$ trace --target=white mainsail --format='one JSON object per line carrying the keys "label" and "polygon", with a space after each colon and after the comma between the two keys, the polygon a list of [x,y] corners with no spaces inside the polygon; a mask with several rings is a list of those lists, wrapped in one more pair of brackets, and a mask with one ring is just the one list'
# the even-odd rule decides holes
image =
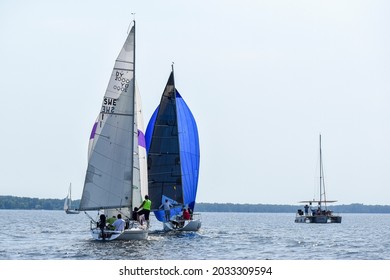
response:
{"label": "white mainsail", "polygon": [[138,163],[138,152],[134,148],[139,144],[133,132],[137,131],[135,112],[135,26],[133,26],[117,58],[104,96],[100,113],[94,126],[91,134],[87,168],[84,186],[79,210],[91,210],[119,208],[132,206],[132,189],[136,187],[140,188],[140,168]]}
{"label": "white mainsail", "polygon": [[68,214],[78,214],[79,212],[78,210],[74,209],[72,209],[72,205],[71,190],[71,183],[70,183],[68,191],[68,194],[66,198],[65,197],[64,207],[64,211]]}
{"label": "white mainsail", "polygon": [[68,190],[68,193],[65,199],[64,204],[64,208],[65,212],[69,210],[71,207],[71,183]]}

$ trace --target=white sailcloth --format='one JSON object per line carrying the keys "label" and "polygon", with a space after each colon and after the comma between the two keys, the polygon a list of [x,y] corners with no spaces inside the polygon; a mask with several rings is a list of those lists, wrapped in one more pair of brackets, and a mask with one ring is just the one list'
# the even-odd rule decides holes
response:
{"label": "white sailcloth", "polygon": [[64,208],[65,212],[69,210],[71,207],[71,183],[68,190],[68,193],[65,199],[64,204]]}
{"label": "white sailcloth", "polygon": [[148,181],[147,168],[146,149],[144,124],[143,119],[141,98],[138,87],[136,81],[135,88],[135,104],[136,112],[135,116],[136,118],[135,123],[136,123],[134,135],[135,137],[134,146],[134,150],[137,154],[134,158],[134,166],[139,168],[139,172],[135,172],[138,178],[133,182],[137,182],[139,184],[133,184],[133,196],[132,203],[133,207],[140,206],[142,202],[144,197],[148,192]]}
{"label": "white sailcloth", "polygon": [[137,131],[135,112],[135,76],[134,72],[135,28],[133,26],[116,60],[103,100],[101,109],[99,115],[91,133],[88,160],[88,164],[82,196],[80,204],[80,210],[112,209],[113,208],[132,207],[133,188],[140,188],[139,172],[140,168],[138,162],[138,153],[134,148],[138,146],[134,132]]}

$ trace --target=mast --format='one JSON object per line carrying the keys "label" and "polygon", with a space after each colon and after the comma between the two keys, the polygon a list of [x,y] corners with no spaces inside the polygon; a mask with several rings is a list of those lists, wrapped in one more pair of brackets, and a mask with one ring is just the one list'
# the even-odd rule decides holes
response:
{"label": "mast", "polygon": [[[135,14],[132,15],[134,16],[133,23],[134,32],[133,51],[133,83],[132,87],[133,89],[132,91],[134,96],[133,99],[133,105],[132,103],[133,109],[134,118],[133,125],[133,133],[137,132],[135,128],[136,126],[136,117],[137,113],[136,110],[137,110],[135,102],[136,98],[135,96],[136,92],[135,85],[136,77],[135,72],[136,74],[136,63],[135,59],[136,47],[136,33],[135,18]],[[133,213],[135,193],[134,182],[134,150],[133,153],[133,160],[132,158],[133,163],[132,178],[130,187],[131,189],[131,196],[130,205],[129,209],[131,217]],[[133,144],[133,148],[136,147],[138,148],[138,143],[134,143]],[[138,142],[138,136],[137,138],[137,142]]]}
{"label": "mast", "polygon": [[[173,109],[176,120],[176,126],[177,132],[176,130],[177,135],[178,151],[178,161],[180,162],[179,166],[180,172],[179,170],[180,176],[180,185],[182,193],[182,201],[181,201],[184,205],[185,197],[184,199],[183,176],[183,172],[181,164],[181,150],[180,146],[181,146],[179,134],[180,129],[179,126],[178,106],[177,101],[177,93],[175,85],[174,67],[174,63],[173,61],[171,66],[172,70],[172,81],[173,87],[172,91],[174,103]],[[175,196],[175,201],[176,199],[176,194]]]}
{"label": "mast", "polygon": [[173,83],[173,90],[176,98],[176,90],[175,86],[174,71],[174,62],[172,62],[171,69],[172,67],[172,71]]}
{"label": "mast", "polygon": [[325,211],[327,207],[326,202],[327,202],[326,199],[325,187],[324,180],[324,174],[322,156],[322,148],[321,137],[321,133],[319,136],[320,154],[320,207],[323,201],[324,203],[325,209]]}
{"label": "mast", "polygon": [[[135,55],[136,51],[136,23],[134,18],[133,22],[134,30],[134,38],[133,49],[134,47],[133,54],[133,76],[134,80],[133,87],[133,91],[135,94],[135,82],[136,74],[135,76],[136,70],[135,72],[136,68],[136,59],[135,61],[136,57]],[[134,108],[136,107],[133,104]],[[135,104],[135,102],[132,103]]]}
{"label": "mast", "polygon": [[320,159],[320,178],[319,176],[320,182],[319,182],[320,184],[320,193],[320,197],[319,202],[321,207],[322,197],[322,158],[321,141],[321,133],[319,136],[319,151],[320,155],[319,153]]}

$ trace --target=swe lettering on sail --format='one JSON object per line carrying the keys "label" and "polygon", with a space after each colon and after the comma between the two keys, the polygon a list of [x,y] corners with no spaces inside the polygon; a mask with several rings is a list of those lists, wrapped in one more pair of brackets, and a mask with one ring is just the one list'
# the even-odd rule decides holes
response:
{"label": "swe lettering on sail", "polygon": [[103,101],[103,103],[101,111],[103,113],[114,113],[115,109],[116,104],[117,106],[116,99],[110,98],[105,97]]}
{"label": "swe lettering on sail", "polygon": [[120,82],[120,84],[115,85],[114,84],[113,89],[118,91],[127,92],[127,90],[129,86],[130,80],[125,78],[123,75],[125,73],[122,73],[118,71],[116,71],[116,75],[115,80],[116,81]]}

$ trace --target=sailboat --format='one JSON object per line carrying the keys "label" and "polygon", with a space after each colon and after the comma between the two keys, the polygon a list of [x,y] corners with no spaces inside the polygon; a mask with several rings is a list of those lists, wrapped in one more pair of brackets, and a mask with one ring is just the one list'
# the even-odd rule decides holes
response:
{"label": "sailboat", "polygon": [[66,213],[67,214],[79,214],[79,211],[76,209],[72,209],[72,205],[71,190],[71,182],[68,191],[67,197],[65,198],[64,205],[64,210]]}
{"label": "sailboat", "polygon": [[332,211],[327,208],[327,203],[331,203],[338,202],[335,200],[327,200],[326,196],[324,175],[322,157],[322,152],[321,135],[319,135],[319,153],[320,161],[319,192],[319,198],[317,201],[316,199],[305,201],[300,201],[300,203],[305,203],[304,210],[300,209],[296,212],[295,222],[298,223],[341,223],[342,217],[338,215],[334,215]]}
{"label": "sailboat", "polygon": [[[91,218],[91,235],[96,240],[142,240],[148,238],[148,228],[131,219],[133,208],[140,205],[143,197],[147,191],[147,174],[145,140],[143,130],[142,115],[140,98],[135,79],[135,21],[133,21],[132,27],[116,60],[103,100],[99,114],[93,126],[89,142],[88,157],[88,163],[79,211],[84,211]],[[105,223],[100,223],[89,215],[86,211],[98,211],[98,217],[102,216],[109,218],[119,213],[126,221],[126,227],[123,231],[107,228]]]}
{"label": "sailboat", "polygon": [[[162,222],[164,231],[196,231],[200,229],[201,225],[200,215],[193,212],[194,211],[199,175],[200,156],[199,139],[198,132],[196,123],[191,111],[175,87],[174,76],[174,70],[172,64],[172,70],[161,98],[160,104],[154,112],[147,126],[146,136],[149,196],[152,202],[152,209],[158,221]],[[160,208],[166,200],[172,206],[167,217],[164,210]],[[181,212],[185,210],[191,213],[190,219],[183,219]]]}

